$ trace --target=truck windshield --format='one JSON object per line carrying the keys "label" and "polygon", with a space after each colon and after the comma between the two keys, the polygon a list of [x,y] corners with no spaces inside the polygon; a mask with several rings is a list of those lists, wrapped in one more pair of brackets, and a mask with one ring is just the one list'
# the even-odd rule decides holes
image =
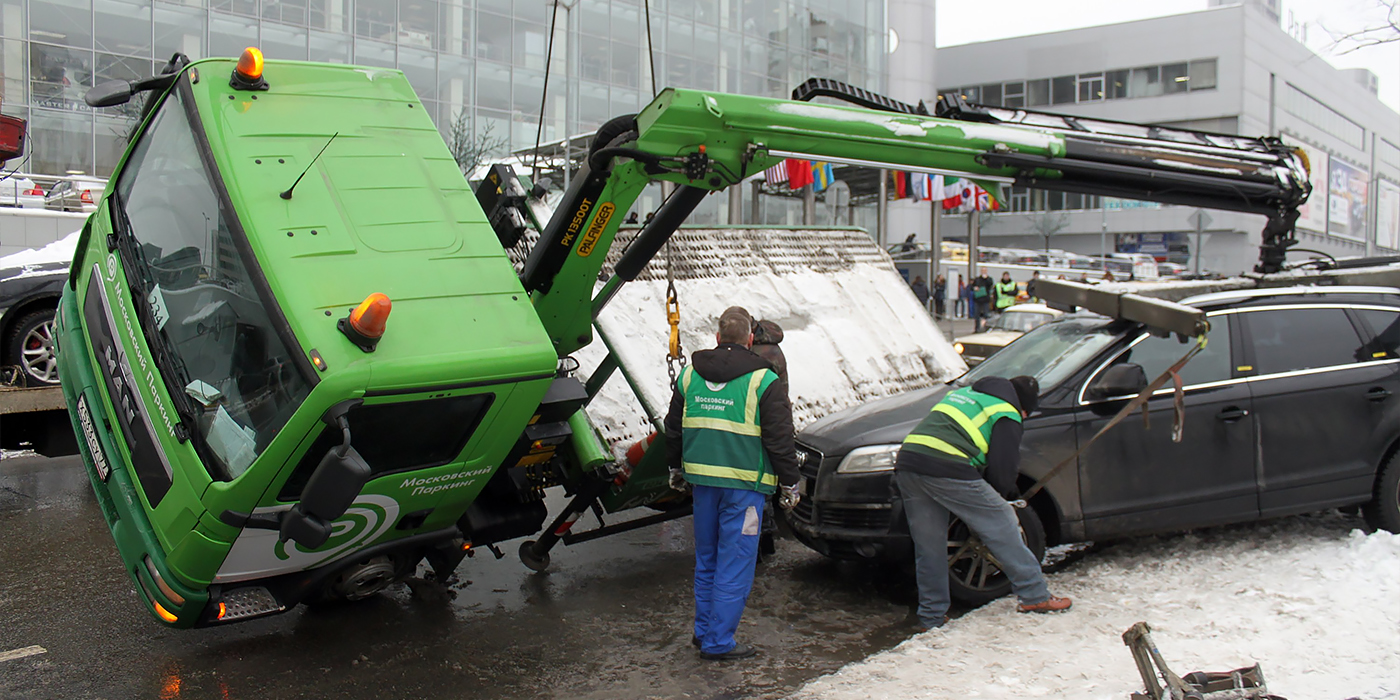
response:
{"label": "truck windshield", "polygon": [[219,461],[210,472],[217,478],[235,478],[246,470],[308,395],[310,388],[277,333],[252,283],[229,226],[235,215],[222,207],[212,179],[201,158],[184,102],[189,98],[177,88],[170,93],[126,161],[110,203],[123,254],[124,267],[146,336],[172,394],[192,415],[205,454]]}
{"label": "truck windshield", "polygon": [[1117,328],[1110,329],[1111,320],[1100,318],[1065,320],[1046,324],[1028,332],[993,355],[957,380],[958,386],[968,386],[983,377],[1011,377],[1030,374],[1038,379],[1043,392],[1057,386],[1121,335]]}

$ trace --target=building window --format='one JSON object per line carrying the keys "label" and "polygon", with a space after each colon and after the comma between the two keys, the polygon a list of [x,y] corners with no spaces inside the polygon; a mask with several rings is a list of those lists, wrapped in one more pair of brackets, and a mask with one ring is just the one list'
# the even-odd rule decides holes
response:
{"label": "building window", "polygon": [[1057,105],[1062,104],[1066,104],[1075,102],[1076,92],[1076,80],[1074,76],[1062,76],[1054,78],[1051,82],[1052,86],[1052,103]]}
{"label": "building window", "polygon": [[983,101],[981,99],[980,86],[967,86],[958,89],[958,93],[966,100],[970,102],[979,103]]}
{"label": "building window", "polygon": [[1192,91],[1215,88],[1217,84],[1217,76],[1216,59],[1190,61],[1189,68],[1189,87]]}
{"label": "building window", "polygon": [[995,106],[1002,106],[1002,87],[1000,83],[992,84],[980,86],[981,98],[981,103],[986,105]]}
{"label": "building window", "polygon": [[1132,69],[1130,78],[1128,95],[1133,98],[1157,96],[1163,94],[1159,66],[1154,66],[1145,67]]}
{"label": "building window", "polygon": [[1165,65],[1161,66],[1161,82],[1163,91],[1166,95],[1185,92],[1189,89],[1189,79],[1188,64],[1183,63]]}
{"label": "building window", "polygon": [[1092,74],[1083,74],[1078,77],[1078,102],[1084,102],[1100,101],[1104,99],[1104,76],[1101,72]]}
{"label": "building window", "polygon": [[1284,110],[1313,126],[1341,140],[1355,148],[1365,150],[1365,129],[1333,109],[1303,92],[1291,84],[1286,84],[1281,103]]}
{"label": "building window", "polygon": [[1015,186],[1010,189],[1009,206],[1010,212],[1026,212],[1031,210],[1031,190],[1027,187]]}
{"label": "building window", "polygon": [[1046,79],[1035,80],[1027,81],[1027,106],[1033,107],[1049,105],[1051,103],[1050,96],[1050,81]]}
{"label": "building window", "polygon": [[1022,82],[1010,82],[1003,85],[1003,104],[1005,107],[1018,108],[1026,107],[1025,92],[1025,84]]}
{"label": "building window", "polygon": [[1110,71],[1105,74],[1105,99],[1123,99],[1129,97],[1128,88],[1130,71],[1125,69],[1121,70]]}

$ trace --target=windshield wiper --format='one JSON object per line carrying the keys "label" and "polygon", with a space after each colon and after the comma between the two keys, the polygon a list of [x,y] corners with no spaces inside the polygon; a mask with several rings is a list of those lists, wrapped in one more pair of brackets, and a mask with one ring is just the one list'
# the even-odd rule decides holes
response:
{"label": "windshield wiper", "polygon": [[171,340],[163,329],[159,329],[147,295],[156,287],[140,242],[135,239],[132,226],[119,191],[114,190],[110,197],[109,207],[113,214],[114,231],[112,238],[122,259],[132,303],[140,319],[140,325],[155,362],[163,377],[176,378],[177,386],[166,380],[166,388],[171,397],[180,420],[176,427],[176,437],[182,442],[188,441],[193,432],[190,427],[196,424],[196,417],[189,398],[183,390],[191,381],[187,368],[181,359],[170,351]]}

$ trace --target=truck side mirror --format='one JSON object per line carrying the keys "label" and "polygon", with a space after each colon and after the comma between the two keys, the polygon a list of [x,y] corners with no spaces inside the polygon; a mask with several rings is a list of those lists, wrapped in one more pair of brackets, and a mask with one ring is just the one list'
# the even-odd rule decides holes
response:
{"label": "truck side mirror", "polygon": [[292,540],[309,549],[316,549],[327,541],[331,533],[333,521],[343,516],[370,478],[372,469],[352,446],[346,444],[329,449],[302,490],[301,501],[283,516],[279,530],[281,540]]}
{"label": "truck side mirror", "polygon": [[1091,398],[1100,399],[1123,396],[1130,396],[1138,394],[1148,386],[1148,381],[1142,366],[1134,363],[1121,363],[1111,367],[1100,375],[1088,388],[1088,394]]}
{"label": "truck side mirror", "polygon": [[129,81],[121,80],[115,80],[102,83],[87,91],[83,100],[90,106],[95,108],[116,106],[127,103],[135,92],[135,84]]}

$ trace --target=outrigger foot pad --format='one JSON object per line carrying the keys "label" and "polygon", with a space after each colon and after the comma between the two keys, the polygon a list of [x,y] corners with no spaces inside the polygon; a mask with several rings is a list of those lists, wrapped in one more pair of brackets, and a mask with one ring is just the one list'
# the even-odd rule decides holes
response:
{"label": "outrigger foot pad", "polygon": [[528,540],[521,544],[518,553],[520,559],[524,565],[533,571],[538,572],[543,572],[547,570],[550,564],[550,557],[548,552],[536,553],[535,548],[537,543],[533,540]]}

